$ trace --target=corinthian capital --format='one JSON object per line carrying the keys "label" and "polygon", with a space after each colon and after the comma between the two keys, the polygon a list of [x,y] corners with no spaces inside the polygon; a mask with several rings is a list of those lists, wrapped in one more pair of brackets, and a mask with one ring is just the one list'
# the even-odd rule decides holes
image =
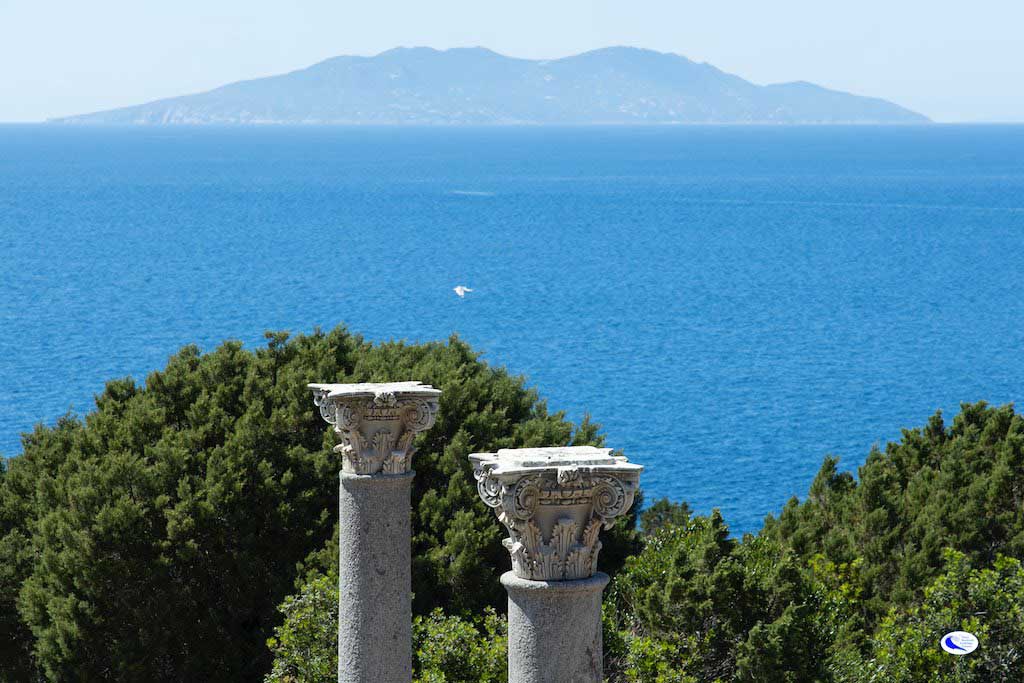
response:
{"label": "corinthian capital", "polygon": [[626,458],[613,456],[611,450],[591,447],[554,447],[529,449],[504,449],[494,453],[479,453],[470,455],[481,498],[494,510],[511,535],[502,542],[510,552],[514,573],[521,578],[535,580],[569,580],[591,577],[597,568],[597,559],[601,546],[598,536],[601,528],[611,528],[616,518],[629,510],[633,503],[642,466],[629,463]]}
{"label": "corinthian capital", "polygon": [[322,417],[333,426],[342,441],[334,450],[342,455],[342,471],[354,474],[398,474],[410,472],[413,452],[412,441],[416,433],[429,429],[435,421],[441,391],[423,383],[409,382],[348,384],[308,384]]}

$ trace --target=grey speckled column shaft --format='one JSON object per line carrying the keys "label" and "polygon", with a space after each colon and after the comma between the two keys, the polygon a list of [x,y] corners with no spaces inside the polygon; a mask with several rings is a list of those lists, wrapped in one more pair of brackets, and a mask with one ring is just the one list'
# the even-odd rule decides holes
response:
{"label": "grey speckled column shaft", "polygon": [[411,590],[411,550],[410,493],[414,472],[392,475],[359,475],[341,472],[340,478],[338,679],[339,683],[408,683],[412,679]]}
{"label": "grey speckled column shaft", "polygon": [[601,594],[610,579],[607,575],[599,572],[586,579],[559,581],[536,581],[519,578],[512,572],[507,572],[500,578],[508,593],[509,683],[601,683],[603,679],[601,612]]}

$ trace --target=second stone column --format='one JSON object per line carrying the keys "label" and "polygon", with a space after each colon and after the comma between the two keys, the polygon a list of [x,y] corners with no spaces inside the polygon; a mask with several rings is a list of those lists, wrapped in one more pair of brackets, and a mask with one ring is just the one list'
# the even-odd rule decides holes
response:
{"label": "second stone column", "polygon": [[588,447],[555,447],[535,449],[509,449],[470,455],[482,500],[494,510],[511,535],[502,542],[511,554],[513,569],[500,578],[508,593],[508,651],[509,683],[599,683],[603,680],[601,620],[601,596],[609,576],[597,571],[600,529],[609,527],[632,506],[642,467],[612,455],[611,450]]}
{"label": "second stone column", "polygon": [[338,683],[408,683],[412,679],[411,548],[410,506],[412,441],[415,434],[434,425],[440,391],[416,381],[382,384],[311,384],[314,400],[325,420],[333,425],[342,442],[335,449],[342,457],[339,492],[339,584]]}

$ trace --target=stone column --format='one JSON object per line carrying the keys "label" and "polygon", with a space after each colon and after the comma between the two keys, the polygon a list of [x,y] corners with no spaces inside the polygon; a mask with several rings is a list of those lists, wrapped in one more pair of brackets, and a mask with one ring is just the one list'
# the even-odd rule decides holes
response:
{"label": "stone column", "polygon": [[508,449],[470,455],[482,500],[494,509],[510,535],[502,542],[511,554],[513,570],[500,577],[509,595],[509,683],[601,683],[602,679],[601,595],[609,577],[597,571],[600,529],[609,527],[632,506],[642,467],[612,455],[611,450],[588,447],[555,447],[534,449]]}
{"label": "stone column", "polygon": [[435,421],[440,391],[415,381],[381,384],[309,384],[322,417],[333,426],[342,443],[334,448],[342,457],[339,494],[339,584],[338,683],[408,683],[412,677],[410,507],[412,440],[416,433],[429,429]]}

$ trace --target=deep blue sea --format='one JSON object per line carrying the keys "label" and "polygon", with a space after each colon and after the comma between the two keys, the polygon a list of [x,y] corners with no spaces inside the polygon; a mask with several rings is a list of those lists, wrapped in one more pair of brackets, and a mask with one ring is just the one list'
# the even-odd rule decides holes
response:
{"label": "deep blue sea", "polygon": [[[899,437],[901,427],[920,425],[939,407],[952,417],[961,401],[1009,402],[1024,396],[1024,126],[556,128],[95,128],[0,125],[0,453],[19,454],[19,433],[71,410],[85,414],[107,378],[131,375],[141,380],[187,342],[209,349],[227,337],[261,345],[264,330],[306,331],[343,322],[370,339],[442,340],[455,331],[497,364],[526,375],[551,405],[577,419],[587,410],[604,426],[607,442],[647,468],[641,482],[648,496],[686,500],[700,512],[719,506],[736,532],[754,530],[792,495],[804,495],[825,454],[838,454],[847,469],[861,464],[873,444]],[[461,283],[475,290],[460,300],[451,289]]]}

